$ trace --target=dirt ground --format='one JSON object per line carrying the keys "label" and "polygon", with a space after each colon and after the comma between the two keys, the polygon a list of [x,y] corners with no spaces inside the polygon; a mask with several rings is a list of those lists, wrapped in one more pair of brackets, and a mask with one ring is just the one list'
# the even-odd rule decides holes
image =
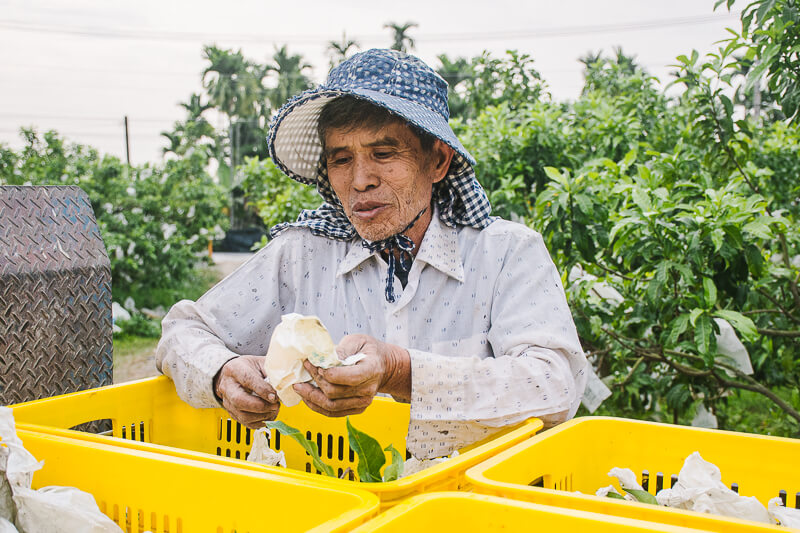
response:
{"label": "dirt ground", "polygon": [[[159,339],[147,339],[141,338],[119,345],[115,343],[114,354],[113,383],[120,383],[158,375],[155,365],[155,348]],[[215,252],[213,257],[219,280],[225,277],[253,255],[249,253],[227,253]]]}

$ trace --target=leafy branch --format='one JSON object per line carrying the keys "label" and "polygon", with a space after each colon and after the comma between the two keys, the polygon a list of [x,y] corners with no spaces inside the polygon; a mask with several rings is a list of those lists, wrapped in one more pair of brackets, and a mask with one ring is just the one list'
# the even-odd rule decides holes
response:
{"label": "leafy branch", "polygon": [[[355,428],[346,417],[346,424],[350,449],[357,454],[358,460],[356,471],[361,482],[385,482],[395,480],[402,476],[404,467],[403,455],[390,444],[383,450],[377,440],[365,433]],[[315,468],[329,477],[336,477],[334,469],[322,460],[316,443],[306,438],[299,430],[279,421],[265,422],[267,428],[274,429],[284,435],[292,438],[301,445],[311,458]],[[389,452],[393,461],[380,473],[386,462],[384,451]],[[342,474],[346,476],[348,469]]]}

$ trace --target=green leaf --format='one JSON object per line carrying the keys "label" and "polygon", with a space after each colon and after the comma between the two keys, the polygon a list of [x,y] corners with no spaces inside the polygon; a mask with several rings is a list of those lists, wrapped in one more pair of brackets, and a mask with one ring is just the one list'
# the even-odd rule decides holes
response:
{"label": "green leaf", "polygon": [[681,334],[687,329],[689,320],[689,314],[682,314],[674,320],[667,339],[666,344],[667,347],[672,347],[676,345]]}
{"label": "green leaf", "polygon": [[768,225],[764,223],[762,219],[757,219],[747,224],[743,227],[743,231],[760,238],[768,239],[772,239],[772,233]]}
{"label": "green leaf", "polygon": [[715,285],[712,279],[705,277],[703,278],[704,300],[706,305],[709,309],[714,306],[717,300],[717,290]]}
{"label": "green leaf", "polygon": [[622,166],[626,168],[629,168],[634,161],[636,160],[637,154],[636,150],[634,149],[626,153],[622,162]]}
{"label": "green leaf", "polygon": [[622,500],[626,499],[623,496],[616,492],[609,491],[606,495],[606,497],[614,499],[618,499]]}
{"label": "green leaf", "polygon": [[720,310],[713,313],[717,316],[726,320],[738,331],[747,338],[752,339],[758,336],[757,328],[754,323],[749,317],[745,316],[738,312],[731,310]]}
{"label": "green leaf", "polygon": [[711,232],[711,239],[714,246],[714,252],[718,252],[724,243],[724,230],[718,228]]}
{"label": "green leaf", "polygon": [[647,191],[637,187],[632,190],[632,198],[636,205],[646,214],[651,211],[652,206],[648,195]]}
{"label": "green leaf", "polygon": [[299,430],[290,426],[280,421],[265,422],[268,428],[278,430],[282,435],[291,437],[301,445],[311,457],[315,468],[320,471],[331,477],[336,477],[333,468],[322,461],[319,455],[318,448],[316,443],[308,440]]}
{"label": "green leaf", "polygon": [[378,482],[382,481],[381,470],[386,461],[383,450],[377,440],[370,436],[354,428],[347,417],[346,421],[350,448],[358,455],[358,460],[357,471],[359,478],[362,482]]}
{"label": "green leaf", "polygon": [[690,312],[689,319],[692,326],[696,325],[697,318],[704,312],[704,310],[699,308],[695,308]]}
{"label": "green leaf", "polygon": [[386,482],[395,480],[402,476],[404,468],[404,459],[401,453],[390,444],[384,451],[387,451],[391,453],[392,463],[385,468],[383,477],[383,481]]}
{"label": "green leaf", "polygon": [[695,341],[698,351],[702,354],[708,353],[711,342],[711,336],[713,332],[712,323],[710,316],[704,313],[705,314],[700,315],[695,325]]}
{"label": "green leaf", "polygon": [[634,489],[623,489],[628,493],[635,497],[639,502],[651,504],[658,505],[657,499],[653,495],[646,491]]}
{"label": "green leaf", "polygon": [[567,185],[567,180],[565,176],[557,169],[554,167],[545,166],[543,169],[546,175],[552,180],[565,186]]}

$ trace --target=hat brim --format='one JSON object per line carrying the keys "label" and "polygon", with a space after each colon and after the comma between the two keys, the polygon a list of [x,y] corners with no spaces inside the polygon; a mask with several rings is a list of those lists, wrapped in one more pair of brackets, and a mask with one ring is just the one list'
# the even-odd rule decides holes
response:
{"label": "hat brim", "polygon": [[317,130],[319,115],[325,104],[331,100],[344,95],[351,95],[371,102],[386,109],[424,131],[443,141],[472,166],[476,162],[460,142],[446,120],[438,113],[419,103],[378,91],[360,88],[345,91],[331,90],[321,88],[302,93],[284,105],[276,115],[271,127],[268,139],[268,145],[270,156],[278,167],[293,179],[305,184],[316,184],[318,166],[322,152],[322,147]]}

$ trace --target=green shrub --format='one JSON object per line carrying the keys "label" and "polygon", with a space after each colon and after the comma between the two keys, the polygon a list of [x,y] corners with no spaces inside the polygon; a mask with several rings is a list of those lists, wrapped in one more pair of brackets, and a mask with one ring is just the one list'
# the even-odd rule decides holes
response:
{"label": "green shrub", "polygon": [[189,153],[183,158],[166,162],[163,167],[147,166],[128,168],[115,157],[98,155],[96,151],[82,145],[67,143],[54,132],[47,132],[42,136],[26,129],[22,133],[26,144],[19,152],[0,146],[0,184],[19,185],[78,185],[88,194],[111,262],[113,296],[115,301],[122,301],[131,295],[139,306],[152,307],[160,305],[169,306],[179,298],[187,280],[193,276],[198,263],[202,263],[209,239],[220,237],[228,223],[222,209],[226,204],[225,194],[219,186],[215,185],[205,169],[207,158],[200,152]]}

